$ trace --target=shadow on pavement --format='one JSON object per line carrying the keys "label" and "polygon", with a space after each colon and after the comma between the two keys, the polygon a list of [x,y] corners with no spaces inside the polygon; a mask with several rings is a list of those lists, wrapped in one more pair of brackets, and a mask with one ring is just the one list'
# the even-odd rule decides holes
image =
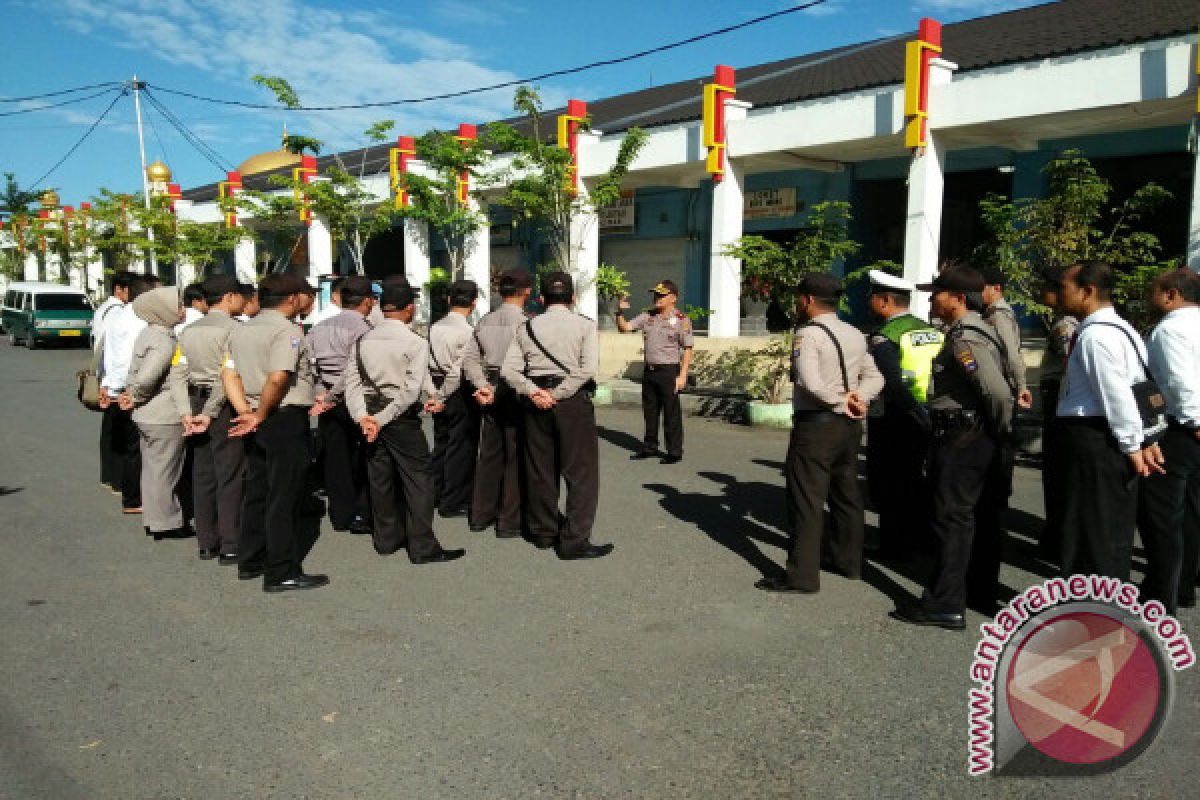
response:
{"label": "shadow on pavement", "polygon": [[14,487],[0,486],[0,497],[18,493],[24,490],[24,487]]}
{"label": "shadow on pavement", "polygon": [[632,435],[622,431],[598,425],[597,430],[598,436],[611,444],[633,453],[640,452],[643,445],[642,440]]}

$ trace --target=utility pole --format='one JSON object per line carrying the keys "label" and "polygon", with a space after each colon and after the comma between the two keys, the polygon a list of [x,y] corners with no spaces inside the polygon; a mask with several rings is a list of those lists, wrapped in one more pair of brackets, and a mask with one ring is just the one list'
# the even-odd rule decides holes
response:
{"label": "utility pole", "polygon": [[[134,96],[139,148],[144,205],[147,210],[151,210],[151,202],[144,145],[143,125],[140,98],[140,90],[145,86],[144,82],[140,82],[135,74],[132,79],[131,85]],[[149,264],[149,274],[157,275],[156,256],[152,245],[148,252]],[[146,233],[149,240],[154,242],[154,232],[153,227],[148,227]]]}

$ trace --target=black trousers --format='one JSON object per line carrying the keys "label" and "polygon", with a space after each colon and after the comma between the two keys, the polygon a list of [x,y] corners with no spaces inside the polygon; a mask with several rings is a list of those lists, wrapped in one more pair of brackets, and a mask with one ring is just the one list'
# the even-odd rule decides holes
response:
{"label": "black trousers", "polygon": [[1052,563],[1058,563],[1061,553],[1061,532],[1063,523],[1064,503],[1063,493],[1062,432],[1056,413],[1061,385],[1059,378],[1045,379],[1041,384],[1043,414],[1042,437],[1042,481],[1045,515],[1045,523],[1039,543],[1039,555]]}
{"label": "black trousers", "polygon": [[431,468],[436,506],[445,513],[468,508],[471,504],[480,433],[480,418],[479,407],[468,387],[461,387],[445,401],[445,410],[433,416],[434,432],[434,445],[431,458]]}
{"label": "black trousers", "polygon": [[1012,451],[980,428],[962,428],[934,436],[930,457],[930,482],[933,500],[931,527],[939,548],[936,571],[921,601],[929,610],[962,613],[968,604],[989,611],[996,602],[1000,567],[1002,558],[1003,518],[1012,488]]}
{"label": "black trousers", "polygon": [[932,435],[917,417],[910,414],[894,413],[868,419],[866,470],[869,490],[880,520],[880,554],[887,557],[903,557],[928,548],[930,544],[929,524],[931,500],[925,469]]}
{"label": "black trousers", "polygon": [[315,542],[314,526],[307,525],[302,517],[302,504],[306,499],[306,480],[310,462],[309,429],[307,407],[284,406],[270,415],[247,441],[247,458],[242,510],[242,524],[238,554],[240,569],[264,569],[266,581],[285,581],[301,573],[303,560]]}
{"label": "black trousers", "polygon": [[858,485],[857,461],[862,431],[861,423],[831,412],[797,412],[794,416],[785,465],[790,546],[786,566],[787,581],[790,586],[815,591],[820,588],[821,550],[825,527],[824,508],[828,502],[833,528],[830,543],[829,561],[847,576],[860,576],[864,534],[864,508]]}
{"label": "black trousers", "polygon": [[366,468],[366,443],[359,426],[351,417],[344,403],[340,403],[318,417],[318,434],[322,447],[323,477],[328,503],[328,511],[331,524],[335,529],[348,529],[356,516],[366,520],[370,518]]}
{"label": "black trousers", "polygon": [[1064,575],[1094,574],[1128,580],[1131,566],[1133,540],[1136,526],[1139,479],[1128,457],[1118,449],[1104,418],[1061,418],[1063,515],[1060,534],[1061,546],[1061,568]]}
{"label": "black trousers", "polygon": [[432,529],[434,502],[430,469],[429,449],[419,418],[401,418],[393,421],[381,430],[376,441],[368,447],[367,471],[374,517],[373,535],[375,550],[382,555],[392,554],[404,546],[411,560],[433,555],[441,549]]}
{"label": "black trousers", "polygon": [[1181,605],[1196,606],[1196,586],[1200,584],[1200,481],[1195,481],[1189,488],[1184,521],[1184,544],[1179,595],[1178,599]]}
{"label": "black trousers", "polygon": [[[203,548],[218,548],[222,554],[237,554],[240,536],[243,490],[246,467],[246,441],[240,438],[231,438],[228,434],[232,416],[232,407],[226,402],[211,422],[205,434],[188,437],[192,452],[192,490],[194,506],[194,523],[198,547]],[[193,413],[199,413],[207,398],[192,396]]]}
{"label": "black trousers", "polygon": [[122,506],[127,509],[140,508],[142,504],[141,491],[141,470],[142,466],[139,431],[132,419],[132,411],[121,410],[114,405],[105,411],[112,413],[112,438],[114,465],[118,472],[118,486],[122,495]]}
{"label": "black trousers", "polygon": [[122,470],[121,461],[116,449],[113,434],[115,416],[119,409],[113,404],[101,411],[101,426],[99,443],[101,483],[119,491],[122,485]]}
{"label": "black trousers", "polygon": [[[1146,550],[1147,568],[1141,594],[1146,598],[1159,600],[1171,614],[1175,614],[1180,596],[1194,598],[1196,540],[1200,534],[1195,528],[1195,519],[1191,531],[1186,528],[1189,492],[1196,493],[1200,484],[1200,441],[1191,433],[1179,427],[1172,427],[1165,435],[1160,445],[1166,460],[1167,473],[1141,479],[1138,525]],[[1185,541],[1191,542],[1189,572],[1185,575]]]}
{"label": "black trousers", "polygon": [[[588,549],[597,509],[599,484],[598,445],[594,408],[589,393],[581,391],[571,397],[559,401],[551,410],[540,410],[526,400],[524,424],[525,439],[524,460],[527,482],[527,516],[530,535],[536,539],[556,540],[559,553],[570,554]],[[565,516],[559,514],[560,476],[566,487]]]}
{"label": "black trousers", "polygon": [[642,382],[642,402],[645,425],[643,447],[646,452],[658,451],[659,444],[659,418],[661,417],[667,455],[681,456],[683,452],[683,425],[681,405],[675,384],[680,372],[679,365],[655,365],[645,364]]}
{"label": "black trousers", "polygon": [[522,445],[522,412],[520,402],[514,392],[505,386],[498,386],[495,402],[482,408],[478,456],[474,478],[469,522],[474,527],[485,527],[495,522],[497,530],[520,531],[524,529],[522,515],[523,479],[520,454]]}

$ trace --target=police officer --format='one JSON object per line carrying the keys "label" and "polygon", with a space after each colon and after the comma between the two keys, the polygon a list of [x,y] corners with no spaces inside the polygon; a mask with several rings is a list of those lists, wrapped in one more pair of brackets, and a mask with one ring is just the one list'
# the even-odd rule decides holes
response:
{"label": "police officer", "polygon": [[389,555],[406,546],[410,561],[415,564],[441,563],[460,558],[466,552],[461,549],[447,550],[441,547],[432,530],[434,502],[429,464],[429,448],[420,424],[420,395],[426,379],[429,359],[427,342],[409,328],[414,314],[415,291],[407,286],[384,286],[380,305],[385,319],[353,346],[346,372],[346,402],[350,414],[360,427],[368,444],[368,473],[374,517],[374,547],[380,555]]}
{"label": "police officer", "polygon": [[501,276],[499,284],[503,305],[481,318],[464,349],[463,373],[474,388],[473,396],[481,407],[481,427],[477,462],[468,522],[471,531],[480,532],[495,524],[497,537],[514,538],[523,534],[521,473],[519,461],[521,406],[512,390],[501,378],[501,367],[516,330],[527,318],[523,309],[531,293],[532,282],[528,272],[515,268]]}
{"label": "police officer", "polygon": [[[822,561],[849,579],[860,579],[864,535],[864,509],[858,485],[858,456],[864,419],[870,403],[885,385],[860,331],[837,318],[836,312],[843,289],[841,281],[828,273],[806,274],[797,289],[797,310],[804,323],[795,334],[792,363],[794,420],[785,463],[790,544],[785,574],[764,577],[755,587],[770,592],[814,593],[819,591]],[[825,560],[821,555],[826,502],[835,528]]]}
{"label": "police officer", "polygon": [[371,529],[366,473],[365,443],[358,426],[347,411],[344,400],[344,377],[351,346],[372,328],[367,318],[376,302],[371,280],[364,276],[349,276],[342,280],[338,293],[341,311],[316,324],[308,333],[307,344],[313,359],[318,383],[318,430],[331,525],[335,531],[347,531],[357,534],[369,534]]}
{"label": "police officer", "polygon": [[943,334],[908,311],[915,284],[879,270],[869,271],[871,313],[883,322],[869,338],[869,350],[886,383],[877,403],[873,404],[867,423],[867,479],[879,516],[880,556],[898,560],[926,548],[929,495],[924,469],[929,447],[931,427],[926,402],[934,361],[943,344]]}
{"label": "police officer", "polygon": [[242,488],[245,469],[245,446],[243,441],[228,436],[232,415],[220,377],[230,335],[239,325],[235,318],[244,312],[247,297],[253,290],[229,275],[216,275],[203,282],[202,287],[209,310],[205,316],[184,328],[179,337],[179,347],[172,373],[173,386],[187,397],[189,411],[182,419],[192,450],[192,484],[196,533],[200,559],[218,558],[221,565],[236,565],[241,521]]}
{"label": "police officer", "polygon": [[1002,270],[994,266],[989,266],[982,271],[985,282],[983,296],[984,308],[982,316],[994,329],[1002,348],[1002,352],[1006,361],[1006,372],[1016,382],[1017,394],[1016,403],[1020,408],[1029,409],[1032,405],[1032,393],[1028,387],[1026,379],[1026,367],[1021,352],[1020,326],[1014,310],[1005,299],[1004,291],[1007,280]]}
{"label": "police officer", "polygon": [[956,630],[965,629],[964,613],[967,605],[994,612],[1001,555],[1002,518],[1011,492],[1011,475],[1005,472],[1003,449],[1012,432],[1016,382],[1006,375],[1003,349],[982,317],[984,279],[978,271],[968,266],[952,266],[945,268],[931,284],[918,285],[919,290],[932,292],[932,313],[946,324],[946,342],[935,360],[930,405],[934,439],[930,460],[930,482],[933,495],[932,528],[941,550],[936,574],[918,603],[902,605],[892,614],[901,621]]}
{"label": "police officer", "polygon": [[[598,442],[591,394],[598,365],[598,338],[595,322],[570,310],[575,301],[573,282],[565,272],[550,272],[543,280],[542,291],[545,313],[519,326],[503,362],[502,378],[524,400],[525,464],[527,482],[527,516],[531,540],[540,548],[556,546],[559,557],[565,560],[600,558],[612,552],[613,544],[595,545],[590,542],[598,500]],[[558,502],[560,477],[567,485],[565,515],[560,515]]]}
{"label": "police officer", "polygon": [[221,373],[226,395],[237,414],[230,425],[230,436],[248,436],[246,475],[238,560],[240,580],[264,577],[263,590],[270,593],[315,588],[328,584],[328,576],[304,574],[301,564],[315,542],[316,530],[309,535],[301,532],[301,512],[306,474],[310,460],[308,415],[315,403],[314,378],[302,328],[292,320],[311,311],[316,290],[304,279],[289,272],[266,275],[258,287],[259,313],[230,334],[228,358]]}
{"label": "police officer", "polygon": [[[625,333],[642,330],[644,339],[644,367],[642,383],[642,402],[645,421],[645,432],[642,449],[630,457],[636,460],[658,456],[658,438],[659,418],[661,413],[667,452],[660,462],[666,464],[678,463],[683,457],[683,423],[679,394],[686,386],[694,342],[691,320],[677,309],[678,288],[672,280],[662,280],[651,290],[654,300],[653,308],[641,313],[631,321],[626,321],[619,308],[615,317],[619,332]],[[630,306],[623,298],[619,307],[624,310]]]}
{"label": "police officer", "polygon": [[440,515],[445,518],[467,516],[471,500],[479,438],[479,406],[472,395],[474,391],[468,382],[463,380],[463,359],[466,346],[472,339],[473,329],[469,319],[475,308],[478,292],[476,283],[466,279],[450,284],[448,295],[450,312],[431,327],[429,333],[430,395],[424,409],[433,413],[434,427],[434,445],[431,461],[434,495]]}

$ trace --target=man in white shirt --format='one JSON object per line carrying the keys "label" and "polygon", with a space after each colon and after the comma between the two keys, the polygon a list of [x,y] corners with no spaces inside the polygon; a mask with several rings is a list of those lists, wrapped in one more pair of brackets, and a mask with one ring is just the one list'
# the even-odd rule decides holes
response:
{"label": "man in white shirt", "polygon": [[[111,294],[95,311],[91,325],[95,370],[99,370],[104,333],[109,319],[128,301],[129,284],[134,275],[125,271],[118,271],[111,277]],[[116,457],[113,446],[112,429],[113,415],[106,411],[101,418],[100,448],[101,484],[107,487],[116,494],[120,493],[120,479],[121,473],[120,460]]]}
{"label": "man in white shirt", "polygon": [[1166,401],[1170,427],[1160,444],[1166,463],[1166,473],[1143,478],[1137,523],[1146,548],[1147,567],[1142,589],[1143,598],[1159,600],[1172,615],[1176,613],[1177,605],[1195,606],[1196,539],[1200,538],[1200,520],[1187,518],[1187,494],[1200,491],[1200,276],[1188,269],[1176,269],[1159,275],[1152,284],[1151,302],[1164,317],[1149,337],[1149,368]]}
{"label": "man in white shirt", "polygon": [[184,309],[184,320],[173,327],[173,332],[177,339],[184,328],[208,314],[208,304],[202,283],[192,283],[185,287],[182,296],[182,302]]}
{"label": "man in white shirt", "polygon": [[1128,581],[1136,522],[1139,479],[1163,470],[1162,455],[1156,445],[1145,445],[1142,420],[1132,386],[1146,379],[1144,346],[1138,334],[1112,307],[1111,298],[1117,275],[1109,263],[1086,262],[1066,269],[1060,280],[1060,296],[1063,310],[1082,320],[1068,363],[1057,411],[1061,430],[1061,464],[1063,472],[1062,567],[1063,574],[1099,574]]}

